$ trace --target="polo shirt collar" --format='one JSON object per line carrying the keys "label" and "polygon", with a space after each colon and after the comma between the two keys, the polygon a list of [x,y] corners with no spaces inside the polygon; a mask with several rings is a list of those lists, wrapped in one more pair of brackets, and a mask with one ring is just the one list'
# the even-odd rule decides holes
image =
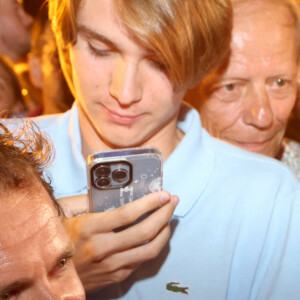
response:
{"label": "polo shirt collar", "polygon": [[178,217],[184,217],[193,207],[205,189],[213,170],[213,164],[215,157],[215,153],[211,143],[211,140],[207,133],[201,126],[200,116],[197,111],[183,104],[181,110],[178,124],[178,128],[182,130],[185,134],[185,135],[178,146],[164,164],[164,176],[163,187],[172,194],[179,196],[180,201],[175,211],[174,215]]}

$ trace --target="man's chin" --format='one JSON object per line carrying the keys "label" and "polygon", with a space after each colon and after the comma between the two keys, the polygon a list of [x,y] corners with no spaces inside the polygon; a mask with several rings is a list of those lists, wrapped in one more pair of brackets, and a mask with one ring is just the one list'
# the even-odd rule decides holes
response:
{"label": "man's chin", "polygon": [[265,146],[265,147],[261,145],[253,145],[249,147],[243,147],[245,150],[259,154],[270,157],[275,158],[277,155],[277,147],[276,150],[271,147],[272,146],[266,145]]}
{"label": "man's chin", "polygon": [[136,139],[134,139],[130,137],[125,138],[123,137],[118,137],[114,138],[110,137],[106,139],[104,139],[105,144],[110,148],[114,149],[127,148],[138,147],[143,145],[144,144],[140,141]]}
{"label": "man's chin", "polygon": [[279,150],[277,149],[280,147],[274,147],[270,140],[265,141],[261,142],[252,142],[236,141],[228,140],[228,142],[234,145],[247,151],[253,152],[259,154],[275,158]]}

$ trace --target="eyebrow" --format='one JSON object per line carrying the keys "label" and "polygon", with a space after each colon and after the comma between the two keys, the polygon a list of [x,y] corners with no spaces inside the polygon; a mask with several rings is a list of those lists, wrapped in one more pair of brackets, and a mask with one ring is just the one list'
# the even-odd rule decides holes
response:
{"label": "eyebrow", "polygon": [[78,34],[85,36],[85,37],[94,39],[102,42],[115,49],[119,49],[119,47],[113,42],[109,39],[103,35],[98,33],[91,29],[85,26],[86,25],[77,24],[77,30]]}
{"label": "eyebrow", "polygon": [[72,242],[71,241],[68,245],[60,255],[55,261],[54,265],[53,263],[50,273],[53,269],[55,269],[62,259],[66,258],[70,258],[73,257],[73,256],[75,252],[75,248]]}
{"label": "eyebrow", "polygon": [[19,290],[28,286],[32,283],[30,280],[26,279],[22,280],[23,279],[16,281],[12,283],[2,287],[0,287],[0,297],[10,292],[15,290]]}
{"label": "eyebrow", "polygon": [[[10,292],[15,290],[19,290],[31,285],[32,283],[32,281],[28,279],[21,279],[9,284],[2,287],[0,287],[0,297]],[[62,259],[66,258],[70,258],[74,255],[75,251],[75,248],[72,242],[70,242],[63,252],[55,261],[51,269],[52,270],[59,264]]]}

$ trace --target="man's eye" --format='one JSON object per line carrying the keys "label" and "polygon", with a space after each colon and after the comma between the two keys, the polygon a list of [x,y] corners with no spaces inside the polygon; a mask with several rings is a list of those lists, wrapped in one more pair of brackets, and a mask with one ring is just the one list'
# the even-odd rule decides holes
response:
{"label": "man's eye", "polygon": [[224,85],[224,89],[227,91],[229,91],[229,92],[234,90],[236,87],[237,86],[233,83],[228,84]]}
{"label": "man's eye", "polygon": [[64,259],[61,259],[58,266],[61,268],[65,266],[66,266],[67,262],[67,258],[62,258]]}
{"label": "man's eye", "polygon": [[279,78],[277,79],[276,80],[276,85],[280,87],[282,87],[286,85],[286,80],[282,79],[283,78]]}
{"label": "man's eye", "polygon": [[3,299],[7,300],[5,299],[10,299],[11,295],[8,293],[6,293],[3,298]]}
{"label": "man's eye", "polygon": [[88,48],[92,54],[92,55],[99,56],[105,56],[109,55],[112,52],[110,48],[105,47],[101,48],[96,47],[89,43],[88,46]]}
{"label": "man's eye", "polygon": [[6,294],[0,295],[0,300],[8,300],[15,299],[14,295],[15,297],[17,293],[17,291],[11,291],[9,292],[4,293]]}
{"label": "man's eye", "polygon": [[242,96],[244,88],[244,84],[239,82],[231,82],[225,83],[227,82],[222,82],[213,87],[212,90],[212,95],[217,98],[221,101],[229,102],[236,101]]}
{"label": "man's eye", "polygon": [[3,297],[2,295],[0,299],[2,300],[6,300],[10,298],[10,294],[8,293],[4,294]]}

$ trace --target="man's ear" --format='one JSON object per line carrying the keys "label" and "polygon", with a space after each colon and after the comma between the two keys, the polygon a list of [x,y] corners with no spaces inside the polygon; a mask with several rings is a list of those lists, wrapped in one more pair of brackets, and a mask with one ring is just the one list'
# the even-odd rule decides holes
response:
{"label": "man's ear", "polygon": [[33,55],[28,55],[28,60],[29,76],[32,83],[36,88],[42,89],[42,81],[43,83],[42,76],[42,70],[41,61],[37,56]]}

